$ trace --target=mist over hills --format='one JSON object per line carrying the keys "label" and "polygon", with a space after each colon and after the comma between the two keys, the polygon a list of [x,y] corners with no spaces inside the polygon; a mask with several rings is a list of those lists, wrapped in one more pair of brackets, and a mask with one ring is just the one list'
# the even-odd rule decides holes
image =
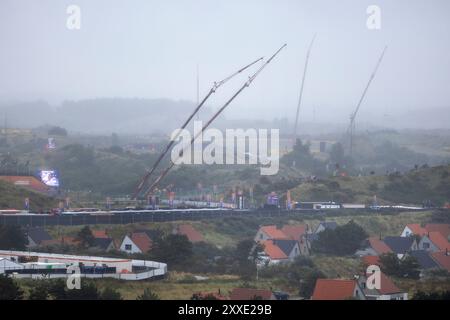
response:
{"label": "mist over hills", "polygon": [[[58,125],[75,132],[98,133],[112,132],[123,133],[159,133],[178,128],[196,106],[191,102],[162,99],[114,98],[100,98],[94,99],[62,102],[59,106],[54,107],[43,101],[4,104],[0,104],[0,113],[2,117],[7,116],[9,127],[32,128],[47,125]],[[208,116],[212,113],[206,105],[202,110],[202,115]]]}

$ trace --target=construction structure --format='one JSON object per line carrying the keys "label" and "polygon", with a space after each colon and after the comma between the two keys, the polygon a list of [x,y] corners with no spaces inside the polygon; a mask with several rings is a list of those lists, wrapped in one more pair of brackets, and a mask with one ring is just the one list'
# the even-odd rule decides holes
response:
{"label": "construction structure", "polygon": [[[133,198],[137,198],[142,191],[144,190],[143,195],[145,197],[149,196],[154,190],[158,184],[167,174],[175,164],[175,162],[171,160],[169,165],[154,181],[150,186],[144,189],[149,179],[151,175],[162,160],[171,148],[181,132],[181,130],[185,128],[194,116],[201,108],[210,96],[221,86],[229,80],[264,58],[259,58],[226,78],[219,82],[215,82],[209,92],[196,108],[192,114],[190,115],[176,135],[171,140],[153,166],[151,170],[146,173],[137,187],[133,195]],[[251,85],[251,84],[260,73],[278,54],[283,48],[288,45],[284,44],[266,61],[261,65],[253,75],[249,76],[248,80],[238,89],[216,113],[206,122],[201,129],[192,139],[190,145],[193,145],[195,141],[228,106],[243,90]],[[186,151],[184,148],[180,155]]]}
{"label": "construction structure", "polygon": [[369,88],[371,83],[375,76],[384,56],[387,46],[385,46],[378,60],[374,70],[371,75],[367,84],[359,100],[354,112],[350,115],[350,124],[348,129],[349,135],[349,152],[351,158],[353,154],[353,143],[355,128],[355,120],[359,110]]}

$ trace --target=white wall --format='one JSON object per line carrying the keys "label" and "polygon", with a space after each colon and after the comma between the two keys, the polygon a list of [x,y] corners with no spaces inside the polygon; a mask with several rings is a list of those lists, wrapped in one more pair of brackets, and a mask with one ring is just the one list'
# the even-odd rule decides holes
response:
{"label": "white wall", "polygon": [[[120,247],[120,251],[126,252],[130,254],[138,253],[142,253],[142,252],[139,247],[137,247],[135,243],[127,236],[125,236]],[[131,245],[131,250],[126,250],[126,245]]]}

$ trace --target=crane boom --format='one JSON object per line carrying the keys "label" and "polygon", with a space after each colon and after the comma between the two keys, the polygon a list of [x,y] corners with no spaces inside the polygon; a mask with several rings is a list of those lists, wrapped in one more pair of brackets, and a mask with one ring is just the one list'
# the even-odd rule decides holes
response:
{"label": "crane boom", "polygon": [[307,52],[302,79],[301,84],[298,102],[296,113],[295,121],[293,138],[296,139],[297,135],[297,131],[299,114],[302,100],[303,91],[305,80],[307,70],[309,61],[310,54],[316,35],[314,35],[311,42]]}
{"label": "crane boom", "polygon": [[[263,59],[263,56],[245,66],[229,76],[218,82],[215,82],[208,93],[198,105],[192,113],[182,125],[181,129],[185,129],[186,127],[192,119],[198,112],[209,98],[219,87],[223,85],[229,80],[253,65],[259,61]],[[174,138],[169,142],[164,150],[160,155],[151,169],[145,174],[136,188],[133,194],[133,198],[137,198],[137,197],[148,180],[162,160],[170,149],[175,141],[181,133],[181,130],[179,130]]]}
{"label": "crane boom", "polygon": [[[202,128],[191,140],[190,144],[191,146],[194,142],[208,127],[227,107],[244,89],[250,86],[250,85],[259,74],[275,57],[283,48],[287,46],[287,44],[285,44],[277,50],[253,75],[249,77],[249,78],[235,94],[215,113]],[[171,163],[150,186],[145,192],[144,195],[147,195],[153,191],[157,185],[167,174],[176,163],[172,160]],[[183,149],[180,153],[184,153],[187,150]]]}
{"label": "crane boom", "polygon": [[352,156],[353,148],[353,139],[355,120],[357,114],[360,109],[360,108],[368,90],[376,74],[384,56],[387,48],[387,46],[385,46],[378,60],[374,70],[371,75],[367,84],[359,100],[354,112],[351,114],[350,119],[349,134],[350,132],[350,156]]}

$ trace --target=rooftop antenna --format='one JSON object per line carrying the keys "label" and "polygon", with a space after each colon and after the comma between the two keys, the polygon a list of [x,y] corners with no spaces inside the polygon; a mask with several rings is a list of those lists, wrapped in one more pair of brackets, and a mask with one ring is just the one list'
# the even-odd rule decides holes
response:
{"label": "rooftop antenna", "polygon": [[370,85],[375,76],[384,56],[387,46],[385,46],[378,60],[374,70],[371,75],[367,84],[359,100],[356,108],[354,112],[351,114],[350,119],[349,133],[350,139],[350,157],[352,157],[353,151],[353,137],[355,129],[355,119],[358,112],[364,99]]}
{"label": "rooftop antenna", "polygon": [[[191,146],[194,142],[208,127],[228,106],[243,90],[251,85],[251,84],[260,73],[278,54],[281,50],[287,46],[287,44],[284,44],[264,63],[262,65],[253,75],[249,77],[247,81],[244,83],[240,89],[236,91],[234,95],[214,114],[202,128],[191,140]],[[156,187],[161,180],[165,177],[170,170],[176,164],[172,160],[171,163],[150,186],[144,193],[145,196],[152,192]],[[186,152],[186,148],[181,151],[182,155]]]}
{"label": "rooftop antenna", "polygon": [[308,49],[306,57],[305,62],[303,73],[300,90],[296,114],[293,137],[294,143],[294,145],[297,137],[297,131],[299,115],[302,99],[303,91],[305,80],[310,54],[314,41],[316,37],[316,33],[314,35]]}
{"label": "rooftop antenna", "polygon": [[231,79],[242,72],[255,64],[263,59],[263,56],[242,68],[237,71],[229,76],[218,82],[215,82],[208,93],[198,105],[192,113],[187,119],[184,123],[181,128],[177,133],[175,137],[170,141],[153,166],[143,177],[133,193],[133,199],[136,199],[139,194],[151,175],[155,170],[172,146],[182,131],[187,126],[194,116],[201,109],[204,104],[215,91],[224,84]]}

